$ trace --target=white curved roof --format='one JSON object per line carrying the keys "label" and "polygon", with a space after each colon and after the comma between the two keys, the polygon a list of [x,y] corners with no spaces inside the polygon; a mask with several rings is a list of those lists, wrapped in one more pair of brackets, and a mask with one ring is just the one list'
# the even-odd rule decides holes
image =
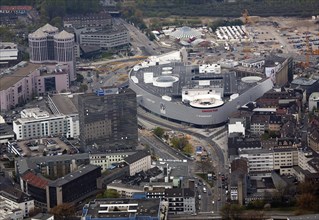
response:
{"label": "white curved roof", "polygon": [[37,30],[41,30],[41,31],[49,33],[56,32],[58,31],[58,28],[51,25],[47,23],[47,24]]}
{"label": "white curved roof", "polygon": [[29,34],[29,37],[36,38],[43,38],[48,37],[46,36],[48,35],[41,30],[39,29],[34,32]]}
{"label": "white curved roof", "polygon": [[68,32],[64,30],[59,33],[55,35],[54,36],[55,39],[70,39],[74,38],[74,35],[70,33],[68,33]]}
{"label": "white curved roof", "polygon": [[218,99],[212,98],[207,98],[203,99],[197,99],[193,101],[189,102],[190,106],[197,108],[215,108],[223,105],[224,103],[224,101]]}
{"label": "white curved roof", "polygon": [[187,39],[195,37],[195,38],[199,38],[201,37],[201,33],[198,31],[189,27],[185,26],[178,28],[174,31],[168,34],[171,36],[178,39]]}

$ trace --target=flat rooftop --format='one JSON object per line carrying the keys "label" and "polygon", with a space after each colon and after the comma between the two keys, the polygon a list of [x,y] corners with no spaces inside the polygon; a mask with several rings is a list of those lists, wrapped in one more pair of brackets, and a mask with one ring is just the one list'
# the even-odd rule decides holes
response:
{"label": "flat rooftop", "polygon": [[316,81],[317,83],[317,80],[305,78],[300,78],[302,77],[298,78],[297,78],[292,81],[291,84],[299,85],[304,86],[309,86],[315,83]]}
{"label": "flat rooftop", "polygon": [[58,187],[63,186],[63,185],[88,173],[97,169],[100,169],[100,167],[93,165],[89,164],[81,167],[79,167],[79,169],[64,176],[60,178],[49,183],[50,186]]}
{"label": "flat rooftop", "polygon": [[[18,82],[23,78],[26,77],[32,72],[42,66],[40,64],[26,63],[25,66],[19,67],[18,66],[19,64],[4,71],[5,72],[0,73],[0,91],[5,90],[11,87]],[[10,73],[6,73],[9,69]]]}
{"label": "flat rooftop", "polygon": [[[144,90],[152,94],[160,97],[167,96],[171,97],[173,102],[181,102],[182,92],[183,89],[218,89],[223,91],[222,96],[226,97],[236,93],[240,94],[246,91],[253,86],[254,86],[258,83],[246,83],[241,81],[241,78],[237,77],[236,76],[235,72],[231,72],[219,74],[214,74],[210,73],[202,74],[199,73],[199,66],[187,66],[182,63],[177,63],[173,63],[151,66],[145,68],[141,68],[136,71],[131,71],[131,76],[132,80],[137,79],[138,83],[135,84]],[[178,81],[174,83],[172,87],[162,87],[154,86],[153,83],[144,83],[144,74],[153,73],[153,78],[164,76],[171,76],[178,77]],[[171,67],[171,68],[168,72],[164,69]]]}
{"label": "flat rooftop", "polygon": [[120,218],[124,218],[140,216],[145,216],[158,217],[160,210],[160,199],[126,199],[97,199],[84,206],[82,216],[89,216],[92,218],[113,218],[111,219]]}
{"label": "flat rooftop", "polygon": [[59,94],[57,95],[50,96],[55,106],[59,112],[65,115],[73,114],[77,114],[78,113],[78,109],[77,108],[72,100],[76,98],[70,98],[64,95]]}

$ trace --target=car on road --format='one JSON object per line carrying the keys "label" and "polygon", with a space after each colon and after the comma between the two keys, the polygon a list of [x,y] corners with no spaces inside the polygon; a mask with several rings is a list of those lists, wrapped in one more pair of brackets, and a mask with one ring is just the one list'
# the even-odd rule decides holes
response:
{"label": "car on road", "polygon": [[203,192],[206,193],[207,191],[205,187],[203,187]]}

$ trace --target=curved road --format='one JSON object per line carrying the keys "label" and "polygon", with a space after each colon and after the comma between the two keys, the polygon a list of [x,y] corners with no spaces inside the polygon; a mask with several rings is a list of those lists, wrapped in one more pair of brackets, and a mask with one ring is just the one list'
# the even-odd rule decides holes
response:
{"label": "curved road", "polygon": [[218,158],[218,162],[221,167],[225,167],[225,161],[223,152],[219,147],[216,142],[212,140],[211,136],[207,137],[201,134],[182,128],[179,126],[174,126],[172,122],[168,121],[168,123],[165,123],[164,119],[159,118],[156,116],[139,108],[138,109],[138,117],[145,120],[161,126],[164,127],[174,130],[180,131],[205,141],[210,145],[212,146]]}

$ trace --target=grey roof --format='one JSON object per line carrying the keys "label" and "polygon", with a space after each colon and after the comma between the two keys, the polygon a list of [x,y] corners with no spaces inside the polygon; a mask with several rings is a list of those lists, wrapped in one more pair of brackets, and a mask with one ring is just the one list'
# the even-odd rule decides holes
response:
{"label": "grey roof", "polygon": [[[50,96],[50,97],[54,103],[54,104],[59,112],[65,115],[73,114],[77,114],[78,112],[78,110],[72,99],[63,95],[58,94],[56,95]],[[73,99],[75,99],[74,97]]]}
{"label": "grey roof", "polygon": [[305,86],[309,86],[315,83],[317,80],[305,78],[299,77],[301,78],[297,78],[292,81],[291,84],[293,84]]}
{"label": "grey roof", "polygon": [[63,177],[60,178],[50,183],[49,182],[49,186],[58,187],[62,186],[67,183],[84,175],[92,171],[100,168],[99,166],[91,165],[90,164],[81,167],[76,171],[68,174]]}
{"label": "grey roof", "polygon": [[54,161],[62,161],[71,160],[73,159],[78,160],[89,159],[89,154],[87,153],[84,153],[80,154],[64,155],[40,157],[19,158],[16,161],[19,173],[22,174],[29,170],[34,170],[38,169],[37,163],[38,164],[44,163],[48,163]]}
{"label": "grey roof", "polygon": [[[176,62],[174,63],[157,65],[144,68],[141,68],[137,71],[131,71],[131,77],[135,76],[138,80],[137,86],[153,95],[160,97],[164,96],[164,95],[172,97],[172,102],[180,102],[183,100],[181,99],[183,90],[192,89],[213,89],[221,93],[225,101],[227,101],[229,96],[236,93],[242,94],[258,83],[250,84],[242,82],[240,77],[237,77],[235,72],[229,72],[221,74],[213,74],[208,73],[204,74],[199,74],[199,67],[194,65],[194,66],[185,65],[182,63]],[[172,87],[166,87],[166,88],[154,86],[152,83],[144,83],[144,73],[149,72],[153,72],[153,78],[163,76],[162,72],[164,67],[172,67],[171,75],[178,78],[177,82],[173,83]],[[209,82],[208,86],[198,84],[203,81]]]}
{"label": "grey roof", "polygon": [[146,151],[137,151],[135,154],[131,155],[130,155],[124,159],[125,162],[129,164],[131,164],[145,157],[150,156],[150,153]]}
{"label": "grey roof", "polygon": [[[121,199],[97,199],[84,206],[83,211],[84,214],[81,216],[89,216],[94,219],[99,218],[107,219],[110,218],[115,219],[119,218],[124,219],[135,217],[142,216],[146,219],[146,215],[147,216],[157,217],[160,210],[160,199]],[[138,212],[132,212],[118,211],[110,210],[109,212],[99,213],[100,210],[106,210],[109,208],[102,205],[108,205],[106,204],[113,205],[123,206],[131,204],[130,209],[136,209]],[[133,204],[137,204],[137,206],[133,206]],[[138,219],[140,218],[135,218]]]}
{"label": "grey roof", "polygon": [[194,197],[195,195],[194,191],[189,188],[174,188],[170,189],[165,189],[165,194],[167,198],[170,197],[184,197],[182,198],[190,197]]}
{"label": "grey roof", "polygon": [[32,200],[28,195],[14,187],[13,186],[12,182],[10,179],[0,176],[0,195],[11,200],[16,202],[19,203]]}
{"label": "grey roof", "polygon": [[5,136],[9,136],[7,135],[14,136],[14,134],[13,130],[12,125],[10,125],[3,123],[2,125],[0,122],[0,139],[2,135]]}
{"label": "grey roof", "polygon": [[53,215],[45,213],[40,213],[35,216],[30,219],[32,220],[46,220],[52,217]]}

